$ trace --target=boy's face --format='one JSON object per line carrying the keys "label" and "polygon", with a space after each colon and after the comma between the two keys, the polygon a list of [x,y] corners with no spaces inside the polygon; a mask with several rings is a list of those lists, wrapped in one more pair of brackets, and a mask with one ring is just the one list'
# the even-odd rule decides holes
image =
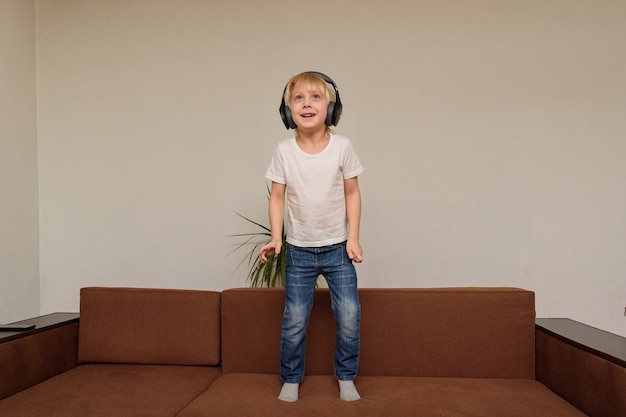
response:
{"label": "boy's face", "polygon": [[307,85],[301,82],[297,82],[293,86],[291,93],[289,106],[291,111],[293,120],[299,129],[313,129],[323,127],[325,128],[325,122],[327,114],[328,103],[322,90],[317,87],[311,85]]}

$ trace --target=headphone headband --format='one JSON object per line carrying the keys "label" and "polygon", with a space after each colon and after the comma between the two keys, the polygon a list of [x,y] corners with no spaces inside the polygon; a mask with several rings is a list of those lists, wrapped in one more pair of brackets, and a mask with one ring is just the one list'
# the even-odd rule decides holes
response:
{"label": "headphone headband", "polygon": [[[328,103],[327,116],[325,122],[326,126],[337,126],[342,110],[342,104],[340,99],[338,87],[330,77],[320,72],[314,71],[308,71],[301,74],[312,74],[320,78],[326,83],[331,85],[335,92],[336,97],[336,101]],[[288,82],[284,89],[280,106],[279,111],[282,121],[287,129],[293,129],[298,128],[293,120],[290,108],[285,101],[285,95],[290,82]]]}

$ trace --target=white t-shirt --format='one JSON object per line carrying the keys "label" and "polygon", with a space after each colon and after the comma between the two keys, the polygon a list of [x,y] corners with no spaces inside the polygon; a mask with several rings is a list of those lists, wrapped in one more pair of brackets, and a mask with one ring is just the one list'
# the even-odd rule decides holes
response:
{"label": "white t-shirt", "polygon": [[280,142],[273,156],[265,177],[274,182],[286,185],[287,211],[288,215],[287,230],[287,242],[300,247],[318,247],[330,245],[345,241],[348,235],[344,188],[344,180],[356,177],[362,173],[364,169],[348,138],[338,135],[331,134],[329,142],[322,152],[315,154],[307,154],[298,146],[295,137]]}

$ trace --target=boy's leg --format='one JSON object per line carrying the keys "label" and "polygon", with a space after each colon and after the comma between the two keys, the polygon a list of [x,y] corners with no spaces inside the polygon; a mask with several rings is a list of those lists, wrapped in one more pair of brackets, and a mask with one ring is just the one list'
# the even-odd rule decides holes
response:
{"label": "boy's leg", "polygon": [[329,251],[327,261],[330,265],[324,269],[324,275],[330,288],[332,306],[336,323],[335,375],[340,382],[342,399],[353,400],[360,398],[352,382],[356,378],[360,351],[360,306],[358,298],[357,277],[354,266],[347,256],[345,244],[338,244],[338,250]]}
{"label": "boy's leg", "polygon": [[306,339],[306,331],[313,302],[314,293],[318,275],[314,263],[314,255],[305,248],[299,248],[287,244],[286,266],[285,303],[281,331],[280,356],[280,378],[284,385],[279,398],[286,401],[296,401],[298,386],[304,376]]}

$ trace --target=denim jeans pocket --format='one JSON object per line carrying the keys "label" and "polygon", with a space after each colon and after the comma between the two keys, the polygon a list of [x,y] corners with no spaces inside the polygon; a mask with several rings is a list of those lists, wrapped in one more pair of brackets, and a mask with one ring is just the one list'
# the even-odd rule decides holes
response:
{"label": "denim jeans pocket", "polygon": [[345,242],[337,244],[328,246],[324,258],[324,266],[340,266],[345,264],[348,260],[346,246]]}
{"label": "denim jeans pocket", "polygon": [[347,255],[346,248],[346,242],[320,247],[300,247],[287,243],[286,252],[286,258],[287,266],[297,267],[314,268],[318,268],[335,267],[351,263]]}
{"label": "denim jeans pocket", "polygon": [[285,256],[286,266],[295,266],[294,253],[296,251],[296,247],[288,243],[287,242],[285,250],[286,252]]}

